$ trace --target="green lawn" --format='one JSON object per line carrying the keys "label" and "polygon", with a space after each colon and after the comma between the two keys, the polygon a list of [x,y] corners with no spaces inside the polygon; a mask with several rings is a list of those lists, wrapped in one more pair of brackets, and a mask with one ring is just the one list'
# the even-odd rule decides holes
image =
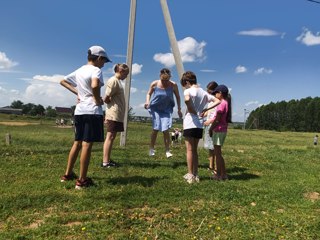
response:
{"label": "green lawn", "polygon": [[[40,125],[14,126],[0,125],[0,214],[0,239],[187,239],[320,239],[320,203],[319,199],[320,187],[320,146],[313,147],[313,133],[230,130],[223,151],[230,180],[221,182],[211,180],[208,170],[207,151],[200,149],[200,183],[189,185],[182,178],[187,171],[184,144],[177,144],[172,148],[173,158],[165,159],[162,134],[158,136],[156,157],[152,158],[148,156],[148,148],[151,125],[146,123],[129,123],[127,147],[121,149],[118,136],[111,158],[122,165],[117,169],[100,169],[102,158],[102,143],[95,144],[88,175],[97,183],[95,187],[79,191],[74,189],[75,182],[60,183],[60,176],[64,174],[67,156],[73,141],[73,130],[69,128],[56,128],[54,121],[32,120]],[[12,134],[12,144],[7,146],[4,141],[6,132]],[[79,164],[74,170],[78,173]]]}

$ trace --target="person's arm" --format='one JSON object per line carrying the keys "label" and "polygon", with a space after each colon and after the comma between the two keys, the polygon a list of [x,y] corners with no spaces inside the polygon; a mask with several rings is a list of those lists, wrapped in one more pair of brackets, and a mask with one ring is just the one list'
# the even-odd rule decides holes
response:
{"label": "person's arm", "polygon": [[216,115],[216,116],[213,121],[209,129],[209,136],[212,137],[213,133],[213,129],[218,125],[221,120],[222,116],[222,113],[221,112],[217,112]]}
{"label": "person's arm", "polygon": [[77,89],[70,83],[63,79],[63,80],[60,81],[60,84],[67,89],[76,95],[78,95]]}
{"label": "person's arm", "polygon": [[110,103],[113,95],[116,93],[114,92],[118,90],[117,89],[116,81],[118,81],[113,78],[110,78],[107,83],[106,85],[105,94],[103,100],[106,104]]}
{"label": "person's arm", "polygon": [[176,83],[173,83],[173,90],[176,98],[178,110],[178,114],[179,118],[182,118],[181,105],[181,101],[179,92],[178,87]]}
{"label": "person's arm", "polygon": [[197,115],[197,113],[193,107],[191,100],[189,95],[185,95],[184,97],[185,103],[187,107],[187,112],[191,113],[189,114],[193,114]]}
{"label": "person's arm", "polygon": [[209,107],[204,109],[203,110],[200,114],[201,117],[203,117],[207,111],[215,107],[221,103],[221,101],[219,99],[215,98],[212,100],[213,104]]}
{"label": "person's arm", "polygon": [[110,103],[111,101],[111,97],[106,95],[103,100],[106,104]]}
{"label": "person's arm", "polygon": [[92,78],[91,82],[91,86],[94,100],[97,106],[98,105],[103,105],[103,101],[100,95],[100,82],[98,78]]}
{"label": "person's arm", "polygon": [[151,83],[148,91],[146,97],[146,101],[144,105],[144,108],[147,109],[148,109],[150,105],[150,101],[151,95],[152,95],[154,91],[154,87],[156,86],[157,82],[158,81],[155,81]]}

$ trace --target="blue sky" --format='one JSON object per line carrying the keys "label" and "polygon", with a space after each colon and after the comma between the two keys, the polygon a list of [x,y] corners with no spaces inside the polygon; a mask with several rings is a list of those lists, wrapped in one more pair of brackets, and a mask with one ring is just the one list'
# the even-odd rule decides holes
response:
{"label": "blue sky", "polygon": [[[320,5],[306,0],[231,0],[227,1],[209,0],[167,0],[176,36],[184,63],[184,69],[194,71],[197,75],[199,84],[204,88],[208,82],[214,80],[229,87],[233,98],[233,121],[244,121],[244,109],[250,111],[261,105],[279,101],[319,96],[320,84]],[[130,0],[53,1],[37,0],[11,0],[1,2],[0,16],[0,107],[9,105],[15,100],[47,106],[70,106],[76,103],[75,96],[59,85],[59,79],[86,63],[86,51],[92,45],[102,45],[114,63],[105,65],[103,71],[105,82],[112,74],[112,64],[126,61]],[[133,73],[131,87],[130,104],[137,115],[149,115],[143,108],[146,92],[152,80],[158,79],[160,68],[169,67],[173,73],[172,80],[179,82],[161,9],[160,0],[137,0],[137,10],[133,60]],[[181,97],[183,93],[179,83]]]}

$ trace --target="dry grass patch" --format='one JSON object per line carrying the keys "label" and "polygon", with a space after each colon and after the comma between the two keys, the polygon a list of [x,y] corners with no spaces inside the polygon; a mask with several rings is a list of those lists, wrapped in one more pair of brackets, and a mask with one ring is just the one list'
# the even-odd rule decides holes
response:
{"label": "dry grass patch", "polygon": [[0,122],[1,125],[12,126],[20,126],[35,125],[39,125],[39,123],[25,122],[9,121],[11,122]]}

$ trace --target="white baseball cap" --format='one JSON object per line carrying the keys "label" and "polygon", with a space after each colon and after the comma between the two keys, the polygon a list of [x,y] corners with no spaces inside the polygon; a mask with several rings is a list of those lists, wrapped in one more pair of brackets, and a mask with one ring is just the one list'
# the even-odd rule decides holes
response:
{"label": "white baseball cap", "polygon": [[106,58],[106,62],[112,62],[108,56],[107,55],[105,50],[100,46],[93,46],[89,48],[88,53],[92,55],[98,56]]}

